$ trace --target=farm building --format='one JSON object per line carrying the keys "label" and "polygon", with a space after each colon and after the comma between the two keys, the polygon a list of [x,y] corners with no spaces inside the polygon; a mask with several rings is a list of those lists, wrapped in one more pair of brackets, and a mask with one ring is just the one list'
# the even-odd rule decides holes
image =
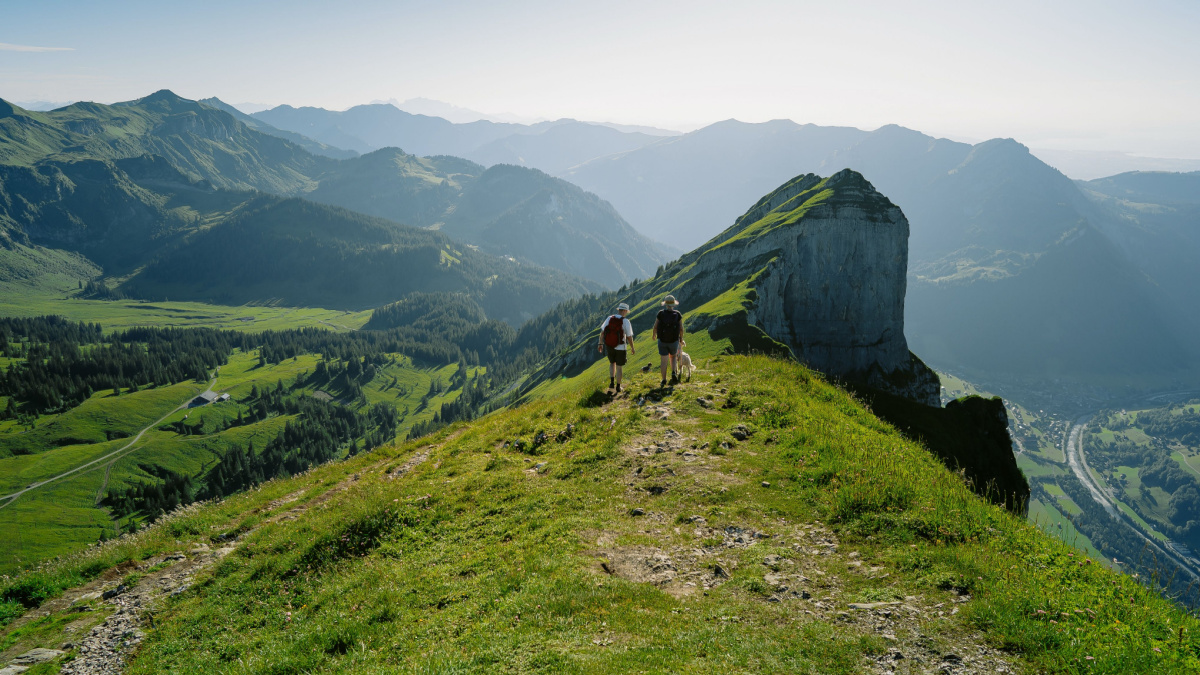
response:
{"label": "farm building", "polygon": [[202,393],[189,403],[189,407],[196,407],[206,405],[215,401],[218,400],[218,394],[211,391],[207,391]]}

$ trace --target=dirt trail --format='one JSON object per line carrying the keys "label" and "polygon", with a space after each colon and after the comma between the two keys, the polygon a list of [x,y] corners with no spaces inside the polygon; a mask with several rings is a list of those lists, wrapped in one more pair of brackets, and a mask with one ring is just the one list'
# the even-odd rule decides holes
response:
{"label": "dirt trail", "polygon": [[[106,455],[47,479],[31,484],[18,492],[7,495],[0,496],[0,500],[8,500],[0,504],[0,509],[3,509],[25,493],[107,461],[114,462],[119,459],[123,453],[139,442],[144,434],[151,429],[156,427],[172,415],[186,408],[197,395],[192,395],[186,402],[175,408],[159,419],[141,430],[124,446]],[[218,378],[214,377],[202,393],[209,393]]]}
{"label": "dirt trail", "polygon": [[[432,452],[460,434],[460,429],[436,446],[424,446],[394,469],[380,469],[381,465],[390,464],[394,459],[382,459],[376,464],[348,477],[311,499],[284,511],[279,508],[299,501],[310,489],[305,487],[270,503],[260,510],[274,512],[257,526],[216,548],[201,543],[185,553],[181,551],[151,558],[139,564],[127,563],[110,570],[94,581],[73,589],[29,612],[6,628],[8,634],[32,622],[53,615],[79,611],[82,620],[66,625],[61,644],[41,645],[35,641],[21,640],[0,654],[0,673],[16,658],[34,648],[58,648],[65,652],[77,650],[74,659],[65,664],[61,672],[65,675],[115,675],[123,671],[125,661],[143,639],[145,622],[164,599],[185,592],[196,577],[236,549],[237,544],[263,526],[299,518],[307,511],[342,494],[365,475],[378,475],[381,480],[393,480],[406,474],[427,460]],[[87,621],[87,613],[106,612],[108,616],[101,622]],[[127,587],[120,582],[131,574],[145,574]]]}
{"label": "dirt trail", "polygon": [[680,599],[704,595],[727,582],[757,547],[787,548],[787,555],[770,554],[754,564],[752,575],[761,579],[761,602],[788,605],[795,612],[885,641],[887,651],[867,660],[863,669],[880,674],[915,673],[970,675],[1020,672],[1013,656],[988,646],[980,632],[964,628],[955,616],[973,598],[962,593],[946,599],[912,595],[882,602],[854,602],[844,591],[845,582],[854,577],[884,581],[891,574],[885,561],[866,559],[859,551],[847,550],[836,534],[822,522],[727,523],[716,528],[702,515],[693,515],[683,523],[655,511],[652,496],[668,492],[691,494],[720,492],[751,480],[734,469],[736,454],[756,452],[746,442],[754,433],[740,424],[730,428],[730,439],[710,448],[710,442],[700,442],[699,419],[679,411],[679,402],[696,400],[706,415],[721,407],[727,394],[720,386],[697,381],[636,396],[614,396],[601,409],[642,408],[651,422],[651,430],[625,443],[623,453],[631,462],[630,470],[622,478],[640,536],[659,540],[657,545],[616,546],[620,531],[586,532],[583,538],[594,543],[595,573],[653,585]]}

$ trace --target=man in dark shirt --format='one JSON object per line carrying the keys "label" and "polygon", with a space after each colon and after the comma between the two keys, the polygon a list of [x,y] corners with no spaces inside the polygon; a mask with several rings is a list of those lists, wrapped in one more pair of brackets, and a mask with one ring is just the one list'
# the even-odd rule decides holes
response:
{"label": "man in dark shirt", "polygon": [[652,330],[652,337],[658,340],[658,348],[661,359],[660,370],[662,380],[659,387],[665,387],[667,383],[667,371],[669,365],[671,373],[671,384],[677,384],[679,380],[679,356],[681,352],[681,347],[686,345],[684,338],[684,326],[681,313],[677,310],[677,303],[673,295],[667,295],[662,304],[663,309],[659,312]]}

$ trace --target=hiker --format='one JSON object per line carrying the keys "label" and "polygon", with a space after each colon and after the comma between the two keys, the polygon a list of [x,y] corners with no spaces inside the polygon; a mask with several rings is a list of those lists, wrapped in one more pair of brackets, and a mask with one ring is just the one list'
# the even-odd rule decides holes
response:
{"label": "hiker", "polygon": [[615,389],[616,394],[620,392],[623,373],[623,367],[627,361],[627,354],[634,354],[633,330],[630,321],[626,318],[630,310],[629,306],[625,303],[620,303],[617,307],[617,313],[606,318],[600,329],[600,337],[598,349],[601,353],[606,353],[610,364],[610,380],[609,389]]}
{"label": "hiker", "polygon": [[667,295],[662,303],[663,309],[659,311],[652,332],[652,338],[658,339],[658,350],[661,358],[660,369],[662,380],[659,387],[665,387],[667,383],[667,369],[670,364],[672,385],[679,383],[679,356],[681,347],[686,345],[684,339],[684,327],[681,313],[677,310],[677,303],[673,295]]}

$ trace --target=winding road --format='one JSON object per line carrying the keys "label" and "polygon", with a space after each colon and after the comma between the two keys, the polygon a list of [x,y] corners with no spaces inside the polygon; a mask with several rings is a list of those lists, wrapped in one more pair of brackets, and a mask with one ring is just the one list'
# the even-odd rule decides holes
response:
{"label": "winding road", "polygon": [[[126,444],[117,450],[67,471],[41,481],[36,482],[17,492],[7,495],[0,496],[0,510],[15,502],[21,495],[38,488],[107,461],[118,459],[140,441],[143,435],[149,430],[155,427],[180,410],[186,409],[194,398],[201,394],[197,394],[190,397],[186,401],[140,431]],[[217,378],[214,377],[202,393],[207,393],[212,391]]]}
{"label": "winding road", "polygon": [[1116,507],[1116,498],[1110,494],[1107,488],[1099,484],[1092,475],[1083,450],[1083,440],[1086,427],[1093,416],[1089,415],[1077,419],[1064,442],[1064,451],[1070,469],[1089,492],[1094,500],[1106,510],[1114,519],[1128,528],[1147,545],[1150,550],[1173,562],[1193,580],[1200,580],[1200,568],[1192,561],[1175,552],[1170,546],[1166,546],[1144,533],[1138,525]]}

